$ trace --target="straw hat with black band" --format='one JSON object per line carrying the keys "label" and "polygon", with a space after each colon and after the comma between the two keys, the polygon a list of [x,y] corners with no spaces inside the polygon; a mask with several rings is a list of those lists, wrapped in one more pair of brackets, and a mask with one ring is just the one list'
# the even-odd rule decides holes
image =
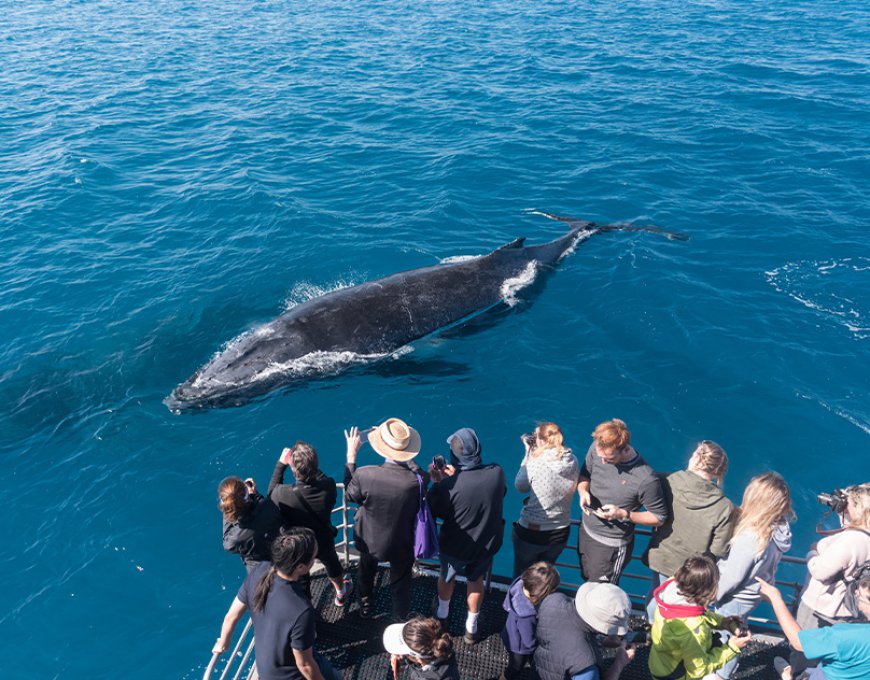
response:
{"label": "straw hat with black band", "polygon": [[368,441],[374,450],[384,458],[397,462],[406,462],[412,460],[421,450],[421,437],[417,431],[398,418],[390,418],[374,428],[368,435]]}

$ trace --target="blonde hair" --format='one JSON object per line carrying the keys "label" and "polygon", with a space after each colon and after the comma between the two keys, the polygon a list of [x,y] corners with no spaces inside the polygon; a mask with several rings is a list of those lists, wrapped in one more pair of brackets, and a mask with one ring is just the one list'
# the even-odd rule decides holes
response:
{"label": "blonde hair", "polygon": [[757,539],[757,555],[761,554],[766,548],[777,525],[784,520],[794,518],[789,488],[783,478],[777,472],[768,472],[753,478],[745,489],[741,505],[736,511],[737,521],[732,540],[742,532],[750,530],[755,532]]}
{"label": "blonde hair", "polygon": [[870,482],[848,487],[845,491],[847,496],[858,511],[859,517],[855,520],[849,521],[849,526],[870,531]]}
{"label": "blonde hair", "polygon": [[692,455],[697,457],[695,467],[700,472],[710,475],[721,484],[728,469],[729,462],[727,454],[721,446],[710,440],[703,440],[699,444]]}
{"label": "blonde hair", "polygon": [[561,428],[556,424],[552,422],[543,422],[538,424],[535,430],[535,446],[530,452],[531,457],[536,458],[548,450],[555,450],[557,457],[561,458],[571,451],[564,446],[564,438]]}
{"label": "blonde hair", "polygon": [[616,450],[621,450],[630,444],[631,435],[625,422],[619,419],[615,418],[614,419],[600,423],[595,429],[591,435],[598,446],[602,446]]}

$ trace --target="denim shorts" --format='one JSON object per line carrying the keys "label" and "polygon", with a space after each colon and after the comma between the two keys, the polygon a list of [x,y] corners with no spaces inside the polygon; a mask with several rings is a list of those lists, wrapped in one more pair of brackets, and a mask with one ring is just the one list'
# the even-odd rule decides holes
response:
{"label": "denim shorts", "polygon": [[476,581],[486,574],[492,561],[491,557],[484,560],[476,561],[465,561],[446,555],[443,552],[440,556],[440,575],[443,580],[448,583],[453,581],[457,575],[465,577],[469,581]]}

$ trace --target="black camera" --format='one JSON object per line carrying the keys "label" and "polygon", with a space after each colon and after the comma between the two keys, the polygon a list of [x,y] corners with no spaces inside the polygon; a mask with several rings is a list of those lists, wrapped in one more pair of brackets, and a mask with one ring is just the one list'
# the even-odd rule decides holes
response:
{"label": "black camera", "polygon": [[647,630],[635,630],[627,632],[626,639],[627,643],[632,645],[639,646],[646,645],[649,641],[649,634]]}
{"label": "black camera", "polygon": [[841,515],[846,512],[848,502],[848,498],[845,491],[841,489],[836,489],[830,493],[821,493],[817,495],[818,502],[829,507],[834,514]]}
{"label": "black camera", "polygon": [[432,463],[433,467],[437,470],[443,470],[446,466],[446,461],[444,456],[438,455],[432,458]]}

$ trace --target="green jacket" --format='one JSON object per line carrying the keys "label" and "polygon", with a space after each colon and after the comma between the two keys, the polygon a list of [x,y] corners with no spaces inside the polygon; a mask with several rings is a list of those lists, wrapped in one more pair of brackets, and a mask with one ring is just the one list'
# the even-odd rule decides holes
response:
{"label": "green jacket", "polygon": [[671,511],[666,522],[656,530],[642,559],[651,569],[666,576],[672,576],[687,558],[701,553],[714,558],[725,556],[734,525],[734,505],[715,484],[688,470],[683,470],[668,475],[663,481],[663,486]]}
{"label": "green jacket", "polygon": [[652,643],[648,665],[653,678],[672,680],[699,680],[719,669],[732,659],[739,655],[739,650],[729,643],[715,647],[712,632],[718,628],[724,628],[724,616],[687,603],[681,598],[673,597],[678,593],[674,580],[667,580],[654,594],[658,605],[651,632]]}

